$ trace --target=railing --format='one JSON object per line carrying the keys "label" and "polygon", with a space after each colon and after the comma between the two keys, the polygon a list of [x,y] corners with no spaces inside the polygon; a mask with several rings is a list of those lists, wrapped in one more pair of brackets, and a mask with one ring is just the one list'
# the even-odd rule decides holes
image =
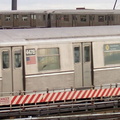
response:
{"label": "railing", "polygon": [[35,91],[36,90],[30,91],[23,91],[19,90],[21,91],[7,92],[0,92],[0,96],[2,97],[3,96],[7,96],[20,95],[33,94],[42,93],[46,93],[59,92],[72,91],[79,90],[94,89],[98,89],[111,88],[115,88],[120,87],[120,83],[114,83],[112,84],[106,84],[94,86],[88,86],[77,88],[72,88],[74,87],[69,88],[59,89],[50,89]]}
{"label": "railing", "polygon": [[[117,84],[108,84],[99,86],[85,87],[77,89],[75,89],[71,87],[70,89],[56,90],[48,90],[48,89],[45,91],[24,91],[14,92],[10,94],[12,95],[11,96],[0,97],[0,118],[8,116],[13,116],[11,115],[18,116],[26,116],[24,115],[31,116],[29,115],[38,116],[42,116],[54,114],[62,114],[65,112],[69,113],[73,113],[77,111],[82,112],[91,112],[98,110],[107,109],[105,108],[116,110],[116,109],[120,109],[120,85],[119,83]],[[13,96],[12,96],[13,93],[15,95]]]}

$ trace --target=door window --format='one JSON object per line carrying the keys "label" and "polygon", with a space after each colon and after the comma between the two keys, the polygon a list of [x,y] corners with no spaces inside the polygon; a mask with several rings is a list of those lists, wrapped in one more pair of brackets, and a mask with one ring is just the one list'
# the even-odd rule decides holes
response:
{"label": "door window", "polygon": [[90,46],[85,46],[84,49],[84,58],[85,62],[89,62],[90,60]]}
{"label": "door window", "polygon": [[104,22],[104,16],[100,15],[102,16],[98,16],[98,22]]}
{"label": "door window", "polygon": [[74,47],[74,63],[79,63],[80,61],[80,47]]}
{"label": "door window", "polygon": [[2,64],[3,69],[5,69],[9,68],[9,51],[3,51],[2,54],[2,63],[3,65]]}
{"label": "door window", "polygon": [[15,51],[14,56],[14,64],[15,68],[17,68],[21,67],[21,51]]}
{"label": "door window", "polygon": [[14,14],[14,19],[17,20],[19,19],[19,15],[18,14]]}
{"label": "door window", "polygon": [[31,14],[31,19],[36,20],[36,15],[34,13],[32,16]]}

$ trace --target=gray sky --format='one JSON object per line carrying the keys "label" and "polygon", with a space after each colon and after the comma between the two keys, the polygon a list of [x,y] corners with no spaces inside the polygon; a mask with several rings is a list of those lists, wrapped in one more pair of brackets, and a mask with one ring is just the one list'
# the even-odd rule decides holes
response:
{"label": "gray sky", "polygon": [[[112,9],[114,4],[115,0],[18,0],[18,10],[32,10],[47,9],[74,9],[78,7],[82,7],[96,9]],[[10,10],[11,8],[11,1],[13,0],[0,0],[0,10]],[[120,0],[118,0],[116,7],[116,9],[120,9]]]}

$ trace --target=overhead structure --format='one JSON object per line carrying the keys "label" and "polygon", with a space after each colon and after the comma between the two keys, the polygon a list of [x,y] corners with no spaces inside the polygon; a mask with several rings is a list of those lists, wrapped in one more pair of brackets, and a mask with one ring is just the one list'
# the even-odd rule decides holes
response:
{"label": "overhead structure", "polygon": [[12,10],[17,10],[17,0],[12,0]]}
{"label": "overhead structure", "polygon": [[113,9],[114,11],[117,3],[117,0],[115,0],[114,6]]}

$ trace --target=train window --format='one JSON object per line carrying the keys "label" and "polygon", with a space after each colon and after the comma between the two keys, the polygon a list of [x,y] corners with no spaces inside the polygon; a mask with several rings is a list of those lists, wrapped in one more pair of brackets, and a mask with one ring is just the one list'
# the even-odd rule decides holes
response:
{"label": "train window", "polygon": [[19,50],[20,51],[15,51],[14,56],[14,64],[15,68],[17,68],[21,67],[21,51]]}
{"label": "train window", "polygon": [[80,61],[80,47],[74,47],[74,63],[79,63]]}
{"label": "train window", "polygon": [[53,20],[54,20],[54,16],[50,14],[49,15],[48,17],[50,21],[50,19]]}
{"label": "train window", "polygon": [[113,17],[114,16],[108,15],[106,17],[105,15],[105,20],[108,21],[113,21],[114,20]]}
{"label": "train window", "polygon": [[73,15],[72,18],[73,20],[77,20],[77,15]]}
{"label": "train window", "polygon": [[89,19],[92,21],[95,20],[95,16],[94,15],[90,15]]}
{"label": "train window", "polygon": [[87,20],[87,16],[85,15],[84,15],[80,16],[81,23],[82,22],[86,22]]}
{"label": "train window", "polygon": [[36,20],[36,15],[31,15],[31,19]]}
{"label": "train window", "polygon": [[2,64],[3,69],[5,69],[9,68],[9,51],[3,51],[2,54],[2,63],[3,65]]}
{"label": "train window", "polygon": [[49,48],[47,49],[38,49],[37,54],[38,52],[38,69],[39,71],[50,70],[60,69],[60,60],[59,49],[57,48]]}
{"label": "train window", "polygon": [[64,15],[64,21],[69,21],[69,15]]}
{"label": "train window", "polygon": [[17,20],[18,18],[19,20],[19,15],[17,14],[12,15],[15,17],[13,18]]}
{"label": "train window", "polygon": [[5,15],[5,21],[10,21],[10,15]]}
{"label": "train window", "polygon": [[56,18],[58,20],[63,20],[65,18],[61,17],[61,15],[57,15]]}
{"label": "train window", "polygon": [[26,15],[22,15],[22,19],[23,21],[27,21],[28,20],[28,16]]}
{"label": "train window", "polygon": [[98,22],[104,22],[104,16],[98,16]]}
{"label": "train window", "polygon": [[84,49],[84,62],[89,62],[90,60],[90,46],[85,46]]}
{"label": "train window", "polygon": [[37,17],[36,15],[33,16],[34,18],[35,21]]}
{"label": "train window", "polygon": [[43,16],[43,20],[45,21],[46,20],[46,16],[44,14]]}
{"label": "train window", "polygon": [[36,15],[37,19],[41,20],[45,20],[45,16],[41,15],[37,15],[37,17]]}
{"label": "train window", "polygon": [[110,44],[108,45],[104,45],[104,61],[105,65],[118,64],[120,64],[120,44]]}
{"label": "train window", "polygon": [[114,21],[114,17],[112,16],[110,16],[111,21]]}

